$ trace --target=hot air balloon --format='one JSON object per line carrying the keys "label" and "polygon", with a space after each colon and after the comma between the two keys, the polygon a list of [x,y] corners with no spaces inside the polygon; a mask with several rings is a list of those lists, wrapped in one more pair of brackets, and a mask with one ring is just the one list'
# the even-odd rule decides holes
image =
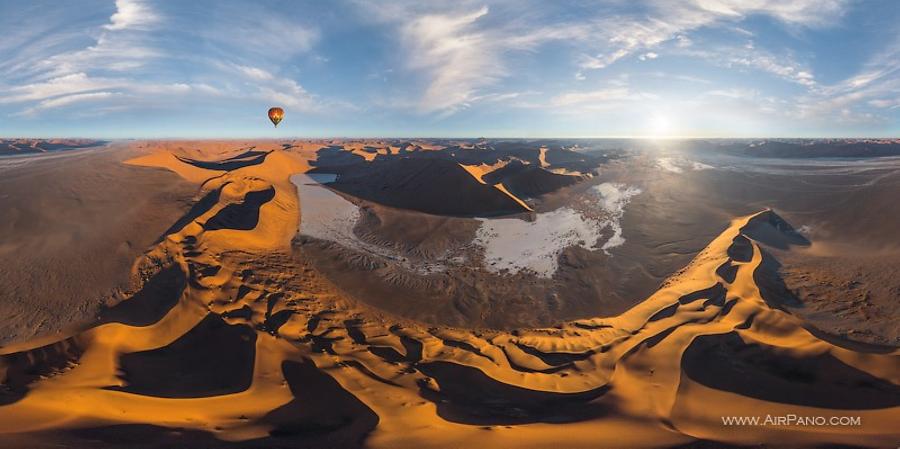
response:
{"label": "hot air balloon", "polygon": [[279,107],[273,107],[268,110],[268,116],[271,122],[272,122],[276,128],[282,120],[284,115],[283,109]]}

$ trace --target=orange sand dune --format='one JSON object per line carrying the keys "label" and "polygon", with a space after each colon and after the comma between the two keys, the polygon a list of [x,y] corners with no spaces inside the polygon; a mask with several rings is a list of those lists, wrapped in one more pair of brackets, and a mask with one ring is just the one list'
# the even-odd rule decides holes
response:
{"label": "orange sand dune", "polygon": [[[509,160],[503,160],[493,164],[487,164],[483,163],[479,165],[470,165],[458,164],[472,176],[482,184],[487,184],[483,178],[487,174],[504,167],[511,161]],[[508,190],[502,183],[492,185],[497,189],[515,201],[526,210],[533,211],[531,207],[521,199],[510,192]]]}
{"label": "orange sand dune", "polygon": [[[260,163],[208,176],[164,148],[131,163],[163,167],[203,185],[201,210],[144,257],[143,266],[174,266],[184,279],[183,289],[173,292],[173,305],[158,321],[142,327],[113,321],[58,341],[31,342],[1,349],[0,376],[6,388],[0,399],[0,447],[44,441],[95,447],[98,440],[112,445],[137,424],[178,430],[179,440],[163,440],[171,446],[228,447],[231,442],[256,447],[326,447],[421,448],[672,447],[705,439],[729,445],[894,447],[900,436],[900,351],[856,352],[817,338],[796,317],[768,305],[758,283],[768,273],[764,243],[748,236],[777,236],[779,218],[770,210],[737,219],[687,266],[648,299],[620,316],[579,320],[544,329],[523,329],[511,332],[430,327],[385,315],[348,299],[301,259],[290,256],[290,241],[299,220],[298,201],[288,177],[309,167],[302,158],[274,147]],[[800,415],[805,416],[858,416],[861,427],[723,426],[722,416]],[[140,369],[158,369],[152,377]],[[191,364],[192,357],[211,361]],[[215,371],[206,366],[218,360]]]}

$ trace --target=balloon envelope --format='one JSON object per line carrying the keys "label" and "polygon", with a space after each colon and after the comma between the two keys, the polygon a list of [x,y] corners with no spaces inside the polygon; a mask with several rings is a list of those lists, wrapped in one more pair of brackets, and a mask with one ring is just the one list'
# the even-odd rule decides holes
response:
{"label": "balloon envelope", "polygon": [[268,116],[272,123],[277,127],[282,120],[284,115],[283,109],[279,107],[273,107],[268,110]]}

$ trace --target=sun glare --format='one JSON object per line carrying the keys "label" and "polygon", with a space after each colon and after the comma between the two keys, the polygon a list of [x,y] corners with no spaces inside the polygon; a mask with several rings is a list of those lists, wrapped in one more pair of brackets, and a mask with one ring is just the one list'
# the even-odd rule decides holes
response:
{"label": "sun glare", "polygon": [[667,116],[657,113],[651,117],[649,124],[648,135],[655,137],[666,137],[671,135],[673,129],[671,120]]}

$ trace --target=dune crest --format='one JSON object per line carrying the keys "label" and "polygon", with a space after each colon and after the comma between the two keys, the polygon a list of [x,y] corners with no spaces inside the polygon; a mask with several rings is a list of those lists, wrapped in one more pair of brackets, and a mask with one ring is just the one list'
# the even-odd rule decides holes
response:
{"label": "dune crest", "polygon": [[[165,156],[166,149],[132,163],[162,167],[202,184],[201,198],[186,219],[137,264],[151,279],[169,266],[181,281],[169,293],[171,304],[150,304],[160,315],[155,323],[135,323],[125,307],[148,298],[132,297],[111,310],[106,323],[57,341],[37,341],[0,348],[0,430],[6,447],[43,436],[54,441],[114,440],[128,426],[144,425],[156,430],[179,429],[179,443],[192,440],[208,448],[244,444],[280,447],[295,439],[310,447],[554,447],[672,447],[704,439],[732,445],[753,444],[892,446],[900,435],[895,423],[900,412],[900,352],[860,352],[837,346],[813,335],[798,318],[771,305],[760,286],[770,274],[764,244],[773,237],[792,241],[773,210],[737,218],[687,266],[646,300],[619,316],[576,320],[548,328],[504,332],[427,326],[390,316],[349,299],[305,261],[290,255],[290,241],[297,229],[298,197],[289,177],[310,167],[303,159],[274,148],[257,162],[255,154],[219,171],[196,158]],[[863,427],[724,427],[722,416],[768,415],[860,416]],[[145,373],[147,359],[164,368],[155,377]],[[715,360],[708,369],[698,360]],[[782,388],[786,394],[763,394]],[[190,363],[202,353],[204,362]],[[203,368],[216,360],[216,369]]]}
{"label": "dune crest", "polygon": [[[506,166],[511,160],[502,160],[494,164],[467,165],[459,163],[459,166],[463,168],[467,172],[481,184],[490,184],[484,180],[484,176]],[[522,208],[528,211],[533,211],[533,208],[526,203],[520,198],[511,193],[502,182],[491,185],[503,193],[522,206]]]}

